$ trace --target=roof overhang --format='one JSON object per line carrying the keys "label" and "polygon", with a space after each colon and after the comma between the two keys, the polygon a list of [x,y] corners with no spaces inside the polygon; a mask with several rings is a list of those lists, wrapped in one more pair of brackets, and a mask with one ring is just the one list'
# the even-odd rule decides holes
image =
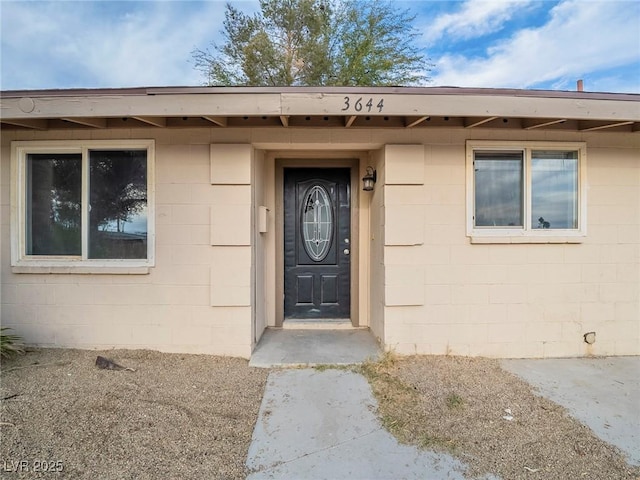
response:
{"label": "roof overhang", "polygon": [[284,128],[309,127],[342,128],[427,128],[431,127],[537,129],[634,132],[640,131],[640,95],[581,92],[433,87],[408,88],[392,87],[367,88],[349,87],[164,87],[158,88],[0,91],[0,121],[3,129],[56,130],[60,129],[155,128],[202,127],[223,128],[259,127]]}

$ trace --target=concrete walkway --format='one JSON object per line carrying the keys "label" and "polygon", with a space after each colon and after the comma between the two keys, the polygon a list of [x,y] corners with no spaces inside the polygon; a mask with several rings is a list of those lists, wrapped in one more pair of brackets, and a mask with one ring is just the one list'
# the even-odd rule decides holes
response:
{"label": "concrete walkway", "polygon": [[[275,370],[269,375],[246,464],[250,471],[249,480],[270,479],[408,479],[464,479],[465,464],[447,454],[423,451],[411,446],[401,445],[381,425],[376,415],[377,403],[365,378],[348,370],[331,369],[322,371],[307,369]],[[537,388],[540,394],[565,407],[574,418],[590,427],[597,436],[619,448],[631,465],[640,465],[640,356],[604,358],[502,360],[502,367],[516,374]],[[254,366],[305,366],[321,364],[354,364],[379,355],[380,351],[371,334],[365,330],[267,330],[249,363]]]}
{"label": "concrete walkway", "polygon": [[629,463],[633,465],[640,465],[640,357],[608,357],[603,358],[550,359],[538,360],[504,360],[500,363],[505,369],[514,373],[537,388],[541,395],[567,408],[572,416],[587,426],[601,439],[619,448],[626,456]]}
{"label": "concrete walkway", "polygon": [[345,370],[327,370],[299,369],[274,371],[269,376],[258,419],[253,435],[246,464],[252,473],[248,476],[248,480],[269,479],[349,479],[464,480],[464,464],[449,455],[422,451],[414,447],[401,445],[382,427],[375,414],[377,405],[367,381],[360,375]]}

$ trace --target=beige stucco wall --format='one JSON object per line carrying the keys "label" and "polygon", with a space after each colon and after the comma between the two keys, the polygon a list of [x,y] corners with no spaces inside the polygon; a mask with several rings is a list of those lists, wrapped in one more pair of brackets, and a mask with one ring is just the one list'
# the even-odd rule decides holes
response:
{"label": "beige stucco wall", "polygon": [[[466,234],[465,132],[452,132],[437,139],[423,138],[423,184],[417,184],[418,166],[413,176],[385,182],[384,191],[386,241],[384,250],[385,282],[384,336],[387,347],[401,353],[476,355],[499,357],[547,357],[593,355],[636,355],[640,353],[640,143],[638,135],[601,134],[597,135],[540,134],[489,132],[482,136],[475,131],[472,138],[536,140],[586,141],[588,146],[587,235],[582,244],[471,244]],[[407,152],[392,151],[386,153],[387,176],[393,163],[407,163]],[[590,346],[584,342],[583,333],[596,332],[596,343]]]}
{"label": "beige stucco wall", "polygon": [[385,239],[384,234],[385,230],[384,193],[384,188],[380,188],[385,182],[384,148],[372,153],[372,166],[377,170],[377,187],[372,192],[368,193],[370,206],[370,250],[369,254],[370,272],[369,282],[370,294],[370,312],[369,325],[372,332],[380,342],[384,344],[385,334],[384,324],[385,306],[385,267],[384,263]]}
{"label": "beige stucco wall", "polygon": [[270,307],[272,300],[267,294],[268,276],[267,278],[269,255],[268,241],[273,234],[274,228],[270,223],[273,217],[272,209],[267,208],[268,201],[267,196],[267,179],[269,170],[263,151],[255,151],[254,155],[253,168],[253,180],[254,196],[253,200],[254,250],[253,256],[255,280],[252,280],[251,284],[254,291],[254,321],[252,332],[252,342],[255,346],[267,326]]}
{"label": "beige stucco wall", "polygon": [[[368,326],[388,347],[399,352],[524,357],[640,354],[640,138],[639,134],[554,132],[513,130],[411,129],[152,129],[2,132],[0,184],[1,321],[32,343],[87,348],[121,347],[248,356],[266,324],[275,324],[276,300],[269,293],[269,282],[275,282],[275,165],[268,151],[368,151],[379,176],[374,193],[358,193],[370,226],[360,241],[360,262],[369,263],[360,272],[371,272],[359,282],[370,291],[361,296],[359,324]],[[10,269],[10,144],[11,140],[144,138],[156,140],[156,266],[146,275],[15,274]],[[587,141],[588,160],[588,235],[581,244],[471,245],[466,235],[465,141],[469,139]],[[263,203],[270,208],[267,233],[257,233],[258,206]],[[597,342],[588,348],[581,336],[595,330]],[[211,144],[235,144],[232,152],[221,150]]]}

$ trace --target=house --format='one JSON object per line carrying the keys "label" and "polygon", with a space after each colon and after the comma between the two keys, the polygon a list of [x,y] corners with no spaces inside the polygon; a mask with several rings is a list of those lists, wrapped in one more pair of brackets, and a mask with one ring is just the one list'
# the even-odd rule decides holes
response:
{"label": "house", "polygon": [[249,357],[266,328],[296,325],[366,327],[385,347],[401,354],[446,354],[499,357],[562,357],[640,354],[640,95],[578,92],[450,88],[235,88],[190,87],[81,90],[1,91],[1,321],[29,342],[40,346],[140,348]]}

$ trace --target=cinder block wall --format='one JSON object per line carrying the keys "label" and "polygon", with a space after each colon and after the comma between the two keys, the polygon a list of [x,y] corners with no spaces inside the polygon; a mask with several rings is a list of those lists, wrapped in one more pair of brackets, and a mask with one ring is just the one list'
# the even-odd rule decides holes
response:
{"label": "cinder block wall", "polygon": [[[640,139],[637,135],[597,132],[586,134],[508,130],[405,129],[371,130],[175,129],[81,130],[34,132],[3,131],[0,155],[0,254],[1,274],[0,311],[2,326],[11,326],[29,342],[47,346],[152,348],[156,350],[250,356],[252,337],[252,279],[251,142],[263,150],[289,148],[328,149],[371,149],[380,176],[372,200],[371,293],[369,325],[388,347],[404,354],[417,353],[526,357],[640,354]],[[156,266],[146,275],[15,274],[10,267],[10,141],[15,140],[62,139],[113,139],[146,137],[156,140]],[[465,141],[469,139],[586,141],[588,158],[588,234],[582,244],[471,245],[466,235]],[[595,330],[597,342],[588,348],[581,335]]]}
{"label": "cinder block wall", "polygon": [[[474,134],[477,139],[587,141],[587,173],[587,236],[582,244],[471,244],[466,234],[465,132],[444,135],[436,139],[413,137],[415,145],[388,145],[385,150],[384,210],[385,214],[385,296],[384,319],[386,347],[403,354],[446,354],[499,357],[568,357],[588,355],[640,355],[640,140],[637,135],[611,133],[578,135],[488,131]],[[596,344],[585,344],[583,334],[596,331]]]}
{"label": "cinder block wall", "polygon": [[[245,137],[246,144],[211,146],[225,141],[213,135],[211,129],[159,130],[137,130],[41,132],[3,132],[1,156],[1,249],[1,325],[11,327],[29,343],[45,346],[60,346],[84,348],[149,348],[168,352],[206,353],[249,357],[251,352],[251,237],[252,233],[250,172],[252,150]],[[15,140],[84,139],[118,139],[131,138],[155,138],[156,214],[156,265],[145,275],[15,274],[10,267],[10,141]]]}

